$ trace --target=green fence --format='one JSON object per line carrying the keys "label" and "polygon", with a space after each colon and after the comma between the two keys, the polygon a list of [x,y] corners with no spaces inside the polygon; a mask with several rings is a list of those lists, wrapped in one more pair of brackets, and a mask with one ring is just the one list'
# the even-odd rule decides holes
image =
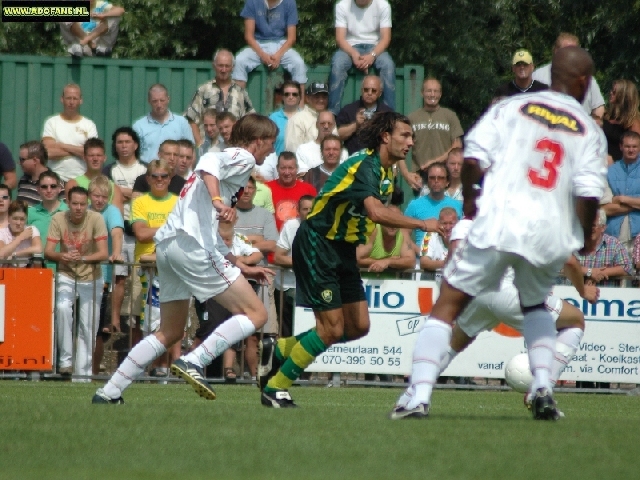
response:
{"label": "green fence", "polygon": [[[0,55],[0,95],[1,101],[0,140],[9,146],[16,159],[20,144],[27,140],[40,139],[45,118],[61,111],[60,97],[63,86],[74,82],[81,86],[83,94],[81,113],[95,122],[100,136],[110,146],[110,135],[118,126],[129,125],[148,112],[147,91],[153,83],[162,83],[168,88],[171,99],[169,108],[176,113],[184,112],[198,86],[214,76],[210,61],[170,61],[56,57]],[[396,70],[396,101],[398,112],[407,113],[420,107],[422,98],[420,92],[424,71],[422,66],[408,65]],[[252,74],[248,83],[248,90],[255,107],[260,113],[269,114],[273,109],[273,89],[282,79],[283,69],[270,73],[261,67]],[[343,99],[344,105],[358,98],[362,74],[354,71],[349,77]],[[309,81],[328,81],[329,66],[318,66],[308,69]]]}

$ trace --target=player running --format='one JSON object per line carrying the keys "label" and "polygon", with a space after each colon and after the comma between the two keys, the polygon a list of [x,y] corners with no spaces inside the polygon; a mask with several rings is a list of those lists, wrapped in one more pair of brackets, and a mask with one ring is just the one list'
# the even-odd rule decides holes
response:
{"label": "player running", "polygon": [[161,322],[159,331],[146,337],[134,347],[105,386],[97,390],[92,403],[123,404],[122,393],[144,370],[151,362],[163,354],[171,346],[182,339],[188,315],[190,298],[193,294],[202,303],[212,297],[233,314],[192,352],[175,361],[171,367],[171,372],[184,378],[200,396],[211,400],[215,399],[215,392],[204,378],[202,369],[233,344],[249,336],[264,325],[267,319],[265,307],[243,275],[265,282],[272,271],[259,267],[250,267],[238,262],[222,242],[217,243],[218,217],[233,222],[236,213],[232,206],[238,194],[244,187],[256,163],[260,165],[272,150],[277,132],[277,126],[265,116],[251,114],[242,118],[234,125],[230,143],[236,146],[219,153],[210,153],[203,156],[183,188],[179,199],[165,224],[155,235],[158,276],[160,283],[160,308]]}
{"label": "player running", "polygon": [[[409,402],[394,409],[396,417],[424,417],[428,416],[433,386],[440,370],[440,362],[450,343],[453,323],[473,298],[486,291],[497,290],[507,267],[513,267],[515,284],[523,314],[523,333],[534,378],[532,386],[534,419],[556,420],[560,416],[553,397],[550,377],[555,351],[555,323],[544,302],[558,272],[570,255],[580,248],[587,251],[593,246],[592,229],[599,201],[604,191],[606,142],[602,131],[582,109],[579,102],[585,96],[593,71],[593,61],[587,52],[577,47],[566,47],[555,52],[552,63],[552,90],[514,97],[495,104],[467,135],[462,178],[465,215],[476,217],[467,241],[446,266],[440,295],[417,338],[414,350],[411,383],[415,393]],[[481,179],[485,193],[476,204]]]}
{"label": "player running", "polygon": [[[457,355],[469,346],[481,332],[492,330],[502,323],[522,333],[524,319],[519,302],[518,292],[513,282],[513,271],[509,268],[502,281],[499,292],[484,292],[473,299],[457,320],[453,330],[448,351],[443,356],[440,363],[440,375]],[[557,331],[556,338],[556,352],[550,377],[551,384],[555,385],[562,372],[574,355],[584,335],[585,322],[583,314],[578,308],[550,293],[545,300],[545,306],[552,316]],[[581,297],[592,303],[596,303],[599,297],[599,289],[594,285],[585,285],[580,262],[572,255],[564,267],[564,273],[571,281]],[[453,229],[450,241],[450,256],[464,242],[473,222],[469,219],[462,219]],[[390,414],[391,419],[403,418],[401,407],[405,407],[414,395],[414,387],[410,386],[400,398]],[[525,397],[525,403],[530,409],[533,395],[530,391]],[[396,415],[396,410],[400,410],[400,415]]]}
{"label": "player running", "polygon": [[377,113],[361,130],[360,137],[367,149],[352,156],[335,170],[315,200],[311,211],[299,227],[292,246],[293,269],[296,279],[296,304],[313,309],[316,320],[316,327],[295,337],[282,338],[273,343],[260,343],[261,363],[258,374],[262,392],[261,403],[267,407],[284,408],[296,406],[288,392],[289,387],[315,358],[333,344],[342,343],[360,338],[368,333],[370,324],[368,308],[356,258],[356,246],[365,243],[376,223],[391,227],[440,231],[438,221],[434,219],[424,221],[406,217],[397,211],[384,207],[394,189],[393,165],[406,156],[413,144],[413,133],[409,119],[397,113]]}

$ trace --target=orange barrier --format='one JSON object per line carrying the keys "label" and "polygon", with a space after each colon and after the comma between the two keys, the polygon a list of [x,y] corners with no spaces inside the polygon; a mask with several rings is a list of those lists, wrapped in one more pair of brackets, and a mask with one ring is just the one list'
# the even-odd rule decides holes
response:
{"label": "orange barrier", "polygon": [[0,370],[39,371],[53,371],[54,323],[54,292],[53,271],[45,268],[0,268]]}

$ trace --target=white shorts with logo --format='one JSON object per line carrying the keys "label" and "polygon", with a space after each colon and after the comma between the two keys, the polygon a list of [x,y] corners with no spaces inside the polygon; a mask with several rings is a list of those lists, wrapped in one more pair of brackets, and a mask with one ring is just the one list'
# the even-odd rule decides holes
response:
{"label": "white shorts with logo", "polygon": [[560,261],[554,261],[544,266],[536,267],[521,256],[515,253],[499,251],[494,248],[479,249],[465,241],[455,252],[452,258],[444,267],[443,276],[450,285],[474,297],[486,292],[499,290],[503,276],[508,267],[512,266],[515,274],[514,283],[519,295],[522,306],[527,307],[542,304],[553,287],[555,279],[567,259]]}
{"label": "white shorts with logo", "polygon": [[179,300],[188,300],[193,294],[199,301],[203,302],[224,292],[241,274],[240,270],[224,258],[218,251],[208,252],[192,237],[184,233],[180,233],[176,236],[162,241],[156,246],[156,256],[158,275],[160,282],[160,303]]}
{"label": "white shorts with logo", "polygon": [[[522,333],[524,317],[520,305],[518,290],[512,285],[507,285],[497,292],[488,292],[480,294],[470,303],[457,320],[458,325],[466,335],[472,338],[484,331],[489,331],[503,323]],[[552,316],[554,322],[558,319],[563,305],[562,299],[550,294],[545,299],[545,306]]]}

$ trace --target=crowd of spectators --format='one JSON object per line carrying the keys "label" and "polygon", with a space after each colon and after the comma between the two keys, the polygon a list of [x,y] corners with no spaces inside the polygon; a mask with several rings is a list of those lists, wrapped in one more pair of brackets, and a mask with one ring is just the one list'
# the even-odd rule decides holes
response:
{"label": "crowd of spectators", "polygon": [[[236,120],[256,111],[245,87],[251,71],[261,64],[272,70],[282,66],[292,77],[281,84],[282,101],[269,116],[279,127],[274,153],[256,170],[236,201],[237,224],[220,223],[220,239],[249,263],[270,263],[284,268],[270,288],[257,287],[270,314],[263,335],[291,335],[296,284],[291,271],[291,246],[298,227],[312,208],[313,199],[341,162],[362,147],[357,133],[376,113],[395,110],[395,66],[387,50],[391,40],[391,8],[387,0],[340,0],[335,6],[335,36],[338,49],[333,56],[329,81],[308,82],[304,60],[294,49],[298,19],[295,0],[246,0],[243,10],[246,46],[236,57],[223,47],[213,55],[214,78],[199,86],[182,114],[169,111],[169,91],[160,83],[148,86],[149,113],[111,133],[111,159],[94,123],[79,112],[83,101],[80,85],[67,84],[61,93],[62,112],[46,119],[41,139],[23,142],[19,155],[22,176],[18,179],[10,150],[0,142],[0,257],[21,265],[20,259],[43,252],[46,259],[57,264],[56,326],[58,353],[57,371],[81,380],[99,372],[103,343],[110,333],[130,327],[134,341],[158,327],[154,313],[154,269],[130,266],[154,259],[153,234],[163,225],[200,157],[226,149]],[[415,140],[410,160],[398,162],[397,176],[404,179],[415,195],[403,213],[420,220],[438,219],[445,234],[426,234],[376,226],[367,243],[357,249],[358,264],[376,277],[395,278],[399,271],[417,269],[416,278],[438,279],[447,256],[450,230],[462,216],[461,178],[464,132],[455,112],[439,104],[444,92],[438,78],[425,78],[421,91],[423,106],[410,114]],[[598,239],[596,250],[580,257],[585,277],[601,286],[620,285],[620,277],[634,275],[640,261],[640,103],[635,83],[622,79],[614,81],[607,106],[594,78],[582,107],[603,127],[608,144],[608,183],[594,231]],[[92,2],[92,24],[61,24],[71,55],[109,54],[123,9],[104,2]],[[536,69],[531,53],[520,48],[511,58],[513,79],[496,89],[493,101],[549,88],[550,65]],[[196,303],[200,324],[194,344],[230,315],[214,302]],[[358,100],[343,105],[341,98],[350,67],[365,72]],[[245,356],[250,375],[256,376],[257,337],[246,340]],[[179,346],[153,365],[156,376],[166,375],[169,363],[180,354]],[[233,349],[224,358],[224,377],[233,382],[237,375]],[[553,50],[580,43],[574,35],[563,33],[557,39]],[[72,313],[78,308],[75,358],[73,348]],[[394,208],[402,208],[402,198],[394,195]],[[112,310],[108,319],[105,307],[108,302]]]}

